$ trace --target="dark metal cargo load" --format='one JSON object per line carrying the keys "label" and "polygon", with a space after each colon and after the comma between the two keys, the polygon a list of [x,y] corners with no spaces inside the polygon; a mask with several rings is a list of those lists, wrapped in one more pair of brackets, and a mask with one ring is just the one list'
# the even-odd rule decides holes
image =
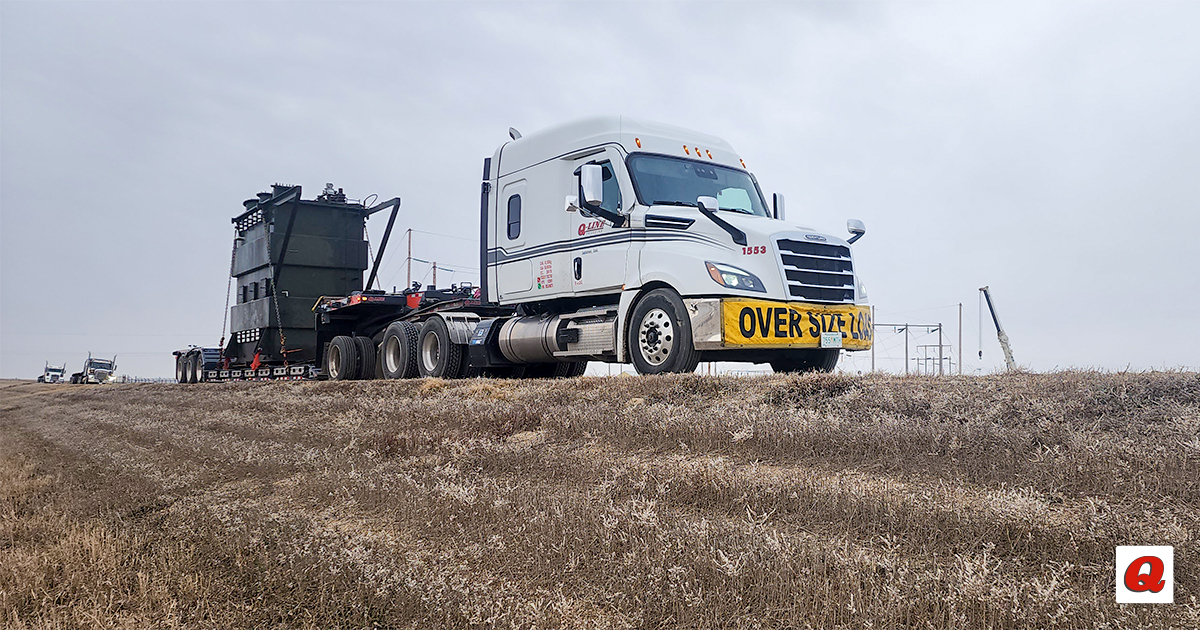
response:
{"label": "dark metal cargo load", "polygon": [[316,360],[316,335],[312,307],[321,296],[343,296],[363,290],[363,275],[368,266],[368,246],[365,236],[366,217],[390,204],[369,208],[359,202],[347,200],[343,193],[329,185],[317,199],[303,200],[301,187],[276,184],[272,189],[244,202],[245,212],[231,219],[236,229],[231,273],[234,285],[230,317],[231,333],[225,356],[233,365],[251,362],[257,353],[260,364],[307,362]]}

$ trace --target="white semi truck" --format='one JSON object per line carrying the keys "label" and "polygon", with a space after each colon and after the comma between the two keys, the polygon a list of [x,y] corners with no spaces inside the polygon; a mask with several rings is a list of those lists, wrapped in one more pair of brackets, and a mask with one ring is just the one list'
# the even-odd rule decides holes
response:
{"label": "white semi truck", "polygon": [[[848,220],[848,241],[787,221],[780,194],[769,205],[742,159],[725,140],[681,128],[620,117],[597,117],[570,123],[524,137],[516,131],[484,162],[479,225],[481,283],[443,289],[411,287],[399,295],[371,289],[401,204],[399,198],[371,207],[329,194],[303,201],[300,186],[279,185],[245,202],[245,211],[232,219],[236,228],[233,273],[240,290],[229,343],[217,348],[194,347],[174,353],[180,382],[289,378],[363,379],[426,376],[450,378],[482,374],[524,377],[581,375],[589,361],[631,363],[641,374],[692,372],[700,361],[768,362],[776,371],[832,371],[842,351],[869,350],[873,341],[872,314],[849,247],[866,232],[860,221]],[[330,296],[330,286],[364,286],[368,247],[361,237],[366,216],[389,207],[392,214],[364,290],[318,299],[309,320],[307,295]]]}
{"label": "white semi truck", "polygon": [[[486,357],[520,364],[593,360],[633,364],[639,373],[692,372],[700,360],[768,363],[777,371],[833,370],[841,350],[868,350],[873,340],[872,315],[863,286],[855,272],[850,245],[866,231],[860,221],[847,221],[851,239],[844,240],[786,221],[780,194],[769,208],[757,182],[733,147],[719,138],[672,126],[617,117],[596,117],[522,137],[516,130],[484,165],[480,230],[481,303],[515,307],[514,318],[465,318],[472,344],[500,351],[474,353],[472,362],[488,368]],[[423,329],[419,347],[422,363],[436,366],[435,347]]]}
{"label": "white semi truck", "polygon": [[115,357],[111,360],[92,357],[90,351],[81,371],[71,375],[70,380],[71,384],[103,384],[111,381],[115,372]]}

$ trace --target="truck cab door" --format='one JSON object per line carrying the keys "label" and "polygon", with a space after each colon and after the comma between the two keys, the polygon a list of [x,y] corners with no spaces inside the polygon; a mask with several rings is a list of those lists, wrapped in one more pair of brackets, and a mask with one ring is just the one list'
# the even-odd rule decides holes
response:
{"label": "truck cab door", "polygon": [[[630,247],[632,233],[627,224],[619,227],[586,210],[571,213],[573,222],[571,235],[572,245],[570,251],[570,276],[575,295],[587,295],[593,293],[607,293],[625,283],[626,263]],[[603,172],[603,208],[615,213],[627,213],[634,199],[632,187],[619,152],[611,146],[600,153],[577,159],[572,166],[573,171],[586,164],[600,164]],[[580,195],[579,178],[574,175],[572,195]]]}

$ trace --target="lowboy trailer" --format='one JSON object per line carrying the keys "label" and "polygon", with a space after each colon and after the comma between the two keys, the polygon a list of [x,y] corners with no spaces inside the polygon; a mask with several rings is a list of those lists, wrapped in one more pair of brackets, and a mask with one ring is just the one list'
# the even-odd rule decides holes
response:
{"label": "lowboy trailer", "polygon": [[[368,208],[329,186],[317,200],[302,201],[299,186],[278,186],[245,202],[245,211],[233,220],[237,229],[231,273],[238,285],[238,299],[231,311],[231,339],[218,348],[192,348],[176,352],[179,381],[284,378],[455,378],[480,374],[547,377],[581,375],[588,361],[631,363],[640,374],[693,371],[701,360],[768,363],[777,371],[832,371],[842,351],[868,350],[873,342],[873,322],[865,291],[854,267],[851,245],[866,232],[860,221],[847,221],[848,241],[787,221],[781,194],[769,205],[741,157],[722,139],[680,128],[619,117],[600,117],[575,122],[524,137],[515,130],[483,165],[479,229],[480,285],[386,293],[371,288],[400,207],[399,198]],[[390,208],[391,216],[369,277],[364,225],[371,213]]]}

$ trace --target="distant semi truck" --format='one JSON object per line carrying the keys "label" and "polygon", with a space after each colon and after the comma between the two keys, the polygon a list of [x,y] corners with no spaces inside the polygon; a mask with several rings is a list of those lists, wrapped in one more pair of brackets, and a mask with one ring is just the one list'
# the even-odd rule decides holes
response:
{"label": "distant semi truck", "polygon": [[82,371],[71,374],[70,381],[73,384],[101,384],[110,382],[114,373],[115,367],[115,357],[111,360],[92,357],[90,353],[82,368]]}
{"label": "distant semi truck", "polygon": [[60,383],[63,381],[65,372],[65,364],[62,366],[52,366],[46,361],[43,374],[37,377],[37,382],[44,383]]}
{"label": "distant semi truck", "polygon": [[[872,314],[850,248],[866,231],[860,221],[847,221],[848,241],[786,221],[781,194],[769,205],[741,157],[722,139],[676,127],[618,117],[599,117],[575,122],[524,137],[517,132],[484,161],[478,229],[481,285],[387,293],[371,289],[400,205],[399,198],[369,208],[328,187],[316,200],[302,200],[300,186],[278,186],[245,202],[245,211],[232,220],[237,230],[232,264],[238,299],[230,314],[231,338],[219,348],[194,347],[174,353],[180,382],[256,378],[454,378],[479,374],[522,376],[581,375],[588,361],[631,363],[640,374],[692,372],[700,361],[768,362],[776,371],[832,371],[842,351],[868,350],[873,342]],[[363,237],[366,217],[389,207],[392,215],[365,286],[368,246]]]}

